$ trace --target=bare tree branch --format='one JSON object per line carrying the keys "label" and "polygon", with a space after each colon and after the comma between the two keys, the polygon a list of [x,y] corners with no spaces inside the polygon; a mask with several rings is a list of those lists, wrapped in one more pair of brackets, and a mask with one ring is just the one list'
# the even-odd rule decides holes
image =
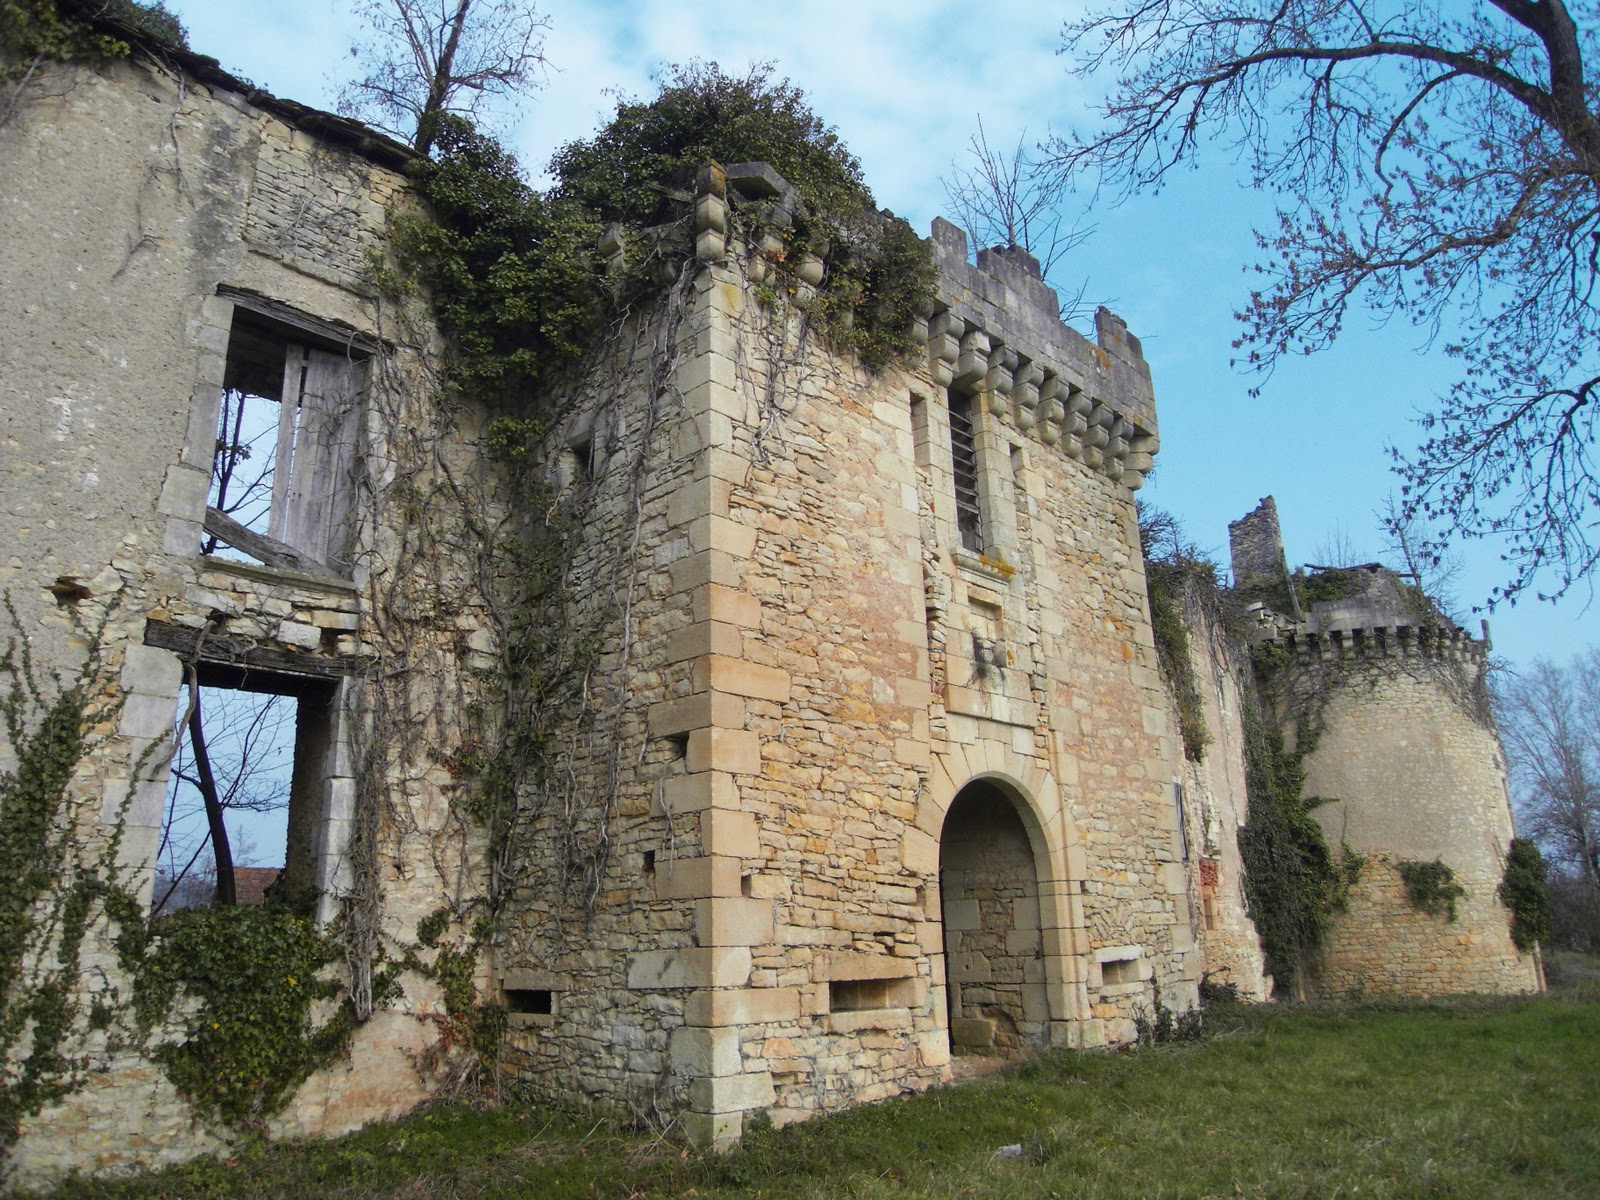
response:
{"label": "bare tree branch", "polygon": [[[1026,130],[1019,134],[1015,148],[1008,153],[990,144],[980,116],[977,133],[970,139],[967,164],[953,163],[943,185],[953,216],[966,230],[974,245],[997,245],[1024,250],[1038,260],[1043,278],[1062,291],[1052,278],[1053,271],[1070,251],[1083,243],[1094,230],[1067,221],[1062,211],[1069,181],[1065,174],[1042,167],[1026,149]],[[1086,285],[1080,284],[1061,305],[1063,320],[1087,312],[1084,301]]]}
{"label": "bare tree branch", "polygon": [[1589,579],[1600,562],[1600,479],[1593,457],[1600,344],[1600,95],[1585,68],[1600,52],[1600,4],[1486,0],[1444,6],[1358,0],[1136,0],[1066,26],[1066,45],[1080,75],[1117,71],[1100,130],[1054,140],[1051,163],[1064,180],[1088,172],[1116,195],[1147,189],[1213,142],[1233,153],[1256,185],[1282,195],[1277,229],[1258,234],[1264,283],[1241,312],[1243,361],[1267,375],[1280,358],[1321,349],[1336,339],[1353,305],[1408,320],[1461,364],[1461,379],[1422,420],[1423,438],[1414,452],[1396,456],[1403,520],[1427,523],[1415,551],[1436,559],[1450,536],[1503,540],[1509,578],[1488,600],[1516,599],[1538,580],[1549,598]]}
{"label": "bare tree branch", "polygon": [[356,0],[355,9],[371,29],[371,36],[350,49],[364,76],[341,89],[339,112],[364,120],[427,154],[437,134],[439,117],[449,112],[480,120],[488,97],[523,95],[539,86],[538,71],[546,64],[543,48],[550,21],[528,0]]}

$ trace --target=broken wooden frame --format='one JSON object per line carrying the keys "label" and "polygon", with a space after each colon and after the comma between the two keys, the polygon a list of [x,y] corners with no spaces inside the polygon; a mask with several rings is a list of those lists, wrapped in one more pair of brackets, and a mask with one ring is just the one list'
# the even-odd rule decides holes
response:
{"label": "broken wooden frame", "polygon": [[[213,487],[204,522],[205,531],[217,541],[270,566],[348,578],[352,567],[356,454],[367,362],[382,347],[355,332],[256,294],[225,287],[218,292],[234,304],[223,389],[232,400],[222,406],[213,469]],[[272,427],[270,461],[240,495],[227,495],[238,465],[250,457],[249,445],[240,441],[247,405],[255,425]],[[241,521],[230,514],[260,492],[267,492],[265,508]],[[277,407],[268,414],[256,410],[267,403]]]}

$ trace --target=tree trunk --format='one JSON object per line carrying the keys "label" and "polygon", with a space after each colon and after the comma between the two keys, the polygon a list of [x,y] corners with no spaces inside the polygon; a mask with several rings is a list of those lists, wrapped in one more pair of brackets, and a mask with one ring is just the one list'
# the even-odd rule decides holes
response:
{"label": "tree trunk", "polygon": [[189,730],[199,787],[203,799],[216,865],[216,881],[214,903],[220,905],[236,904],[235,876],[230,843],[223,816],[223,807],[210,760],[204,732],[200,699],[198,691],[189,720]]}

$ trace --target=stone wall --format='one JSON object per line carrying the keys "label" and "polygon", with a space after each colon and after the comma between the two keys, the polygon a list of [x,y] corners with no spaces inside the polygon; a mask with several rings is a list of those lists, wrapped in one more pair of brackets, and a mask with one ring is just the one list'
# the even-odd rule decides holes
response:
{"label": "stone wall", "polygon": [[[1234,987],[1242,1000],[1269,1000],[1272,982],[1267,974],[1259,939],[1246,907],[1243,863],[1236,834],[1249,816],[1242,714],[1245,701],[1240,682],[1252,668],[1230,635],[1216,606],[1216,592],[1197,582],[1184,589],[1183,616],[1189,639],[1189,657],[1203,711],[1208,742],[1198,762],[1183,757],[1181,738],[1172,738],[1175,756],[1170,765],[1177,803],[1181,803],[1187,853],[1191,920],[1199,942],[1205,976],[1216,985]],[[1170,725],[1177,730],[1178,714],[1175,702],[1169,708]]]}
{"label": "stone wall", "polygon": [[1264,582],[1275,584],[1287,576],[1283,542],[1274,498],[1269,496],[1262,499],[1257,508],[1242,518],[1229,524],[1230,556],[1235,585],[1240,586]]}
{"label": "stone wall", "polygon": [[[1315,986],[1334,994],[1358,990],[1412,994],[1472,991],[1509,992],[1537,990],[1543,985],[1535,956],[1518,952],[1509,937],[1509,915],[1496,896],[1513,831],[1504,763],[1484,690],[1484,647],[1458,631],[1401,628],[1309,637],[1296,643],[1295,680],[1322,698],[1313,718],[1319,731],[1307,761],[1306,795],[1328,798],[1313,810],[1330,844],[1371,856],[1372,866],[1354,892],[1350,911],[1340,919]],[[1466,891],[1455,923],[1413,912],[1398,885],[1394,862],[1445,862]]]}
{"label": "stone wall", "polygon": [[1399,855],[1371,851],[1365,855],[1361,876],[1351,890],[1348,908],[1336,924],[1312,982],[1317,994],[1333,997],[1372,995],[1423,997],[1465,993],[1498,994],[1541,990],[1542,984],[1534,956],[1518,953],[1506,933],[1510,915],[1497,899],[1498,873],[1454,865],[1461,856],[1445,854],[1466,894],[1455,901],[1456,919],[1417,910],[1410,900],[1397,866]]}
{"label": "stone wall", "polygon": [[[1193,1005],[1203,969],[1225,970],[1247,996],[1264,989],[1233,832],[1244,813],[1238,684],[1224,638],[1198,614],[1192,647],[1213,741],[1203,762],[1186,763],[1154,649],[1133,498],[1158,448],[1153,389],[1137,338],[1103,310],[1092,342],[1059,323],[1055,300],[1026,255],[985,250],[972,265],[959,230],[935,223],[938,295],[912,360],[872,375],[804,322],[820,261],[774,275],[774,246],[738,231],[719,171],[704,173],[678,275],[551,396],[549,430],[528,463],[496,464],[479,451],[489,414],[441,401],[437,334],[416,302],[379,295],[369,274],[389,206],[405,203],[404,148],[254,92],[197,59],[181,74],[134,60],[94,71],[54,67],[0,134],[0,285],[16,312],[0,349],[5,587],[39,662],[71,667],[98,641],[97,693],[120,707],[72,783],[85,844],[111,846],[146,904],[165,805],[169,745],[184,679],[315,697],[290,802],[290,874],[367,939],[335,974],[360,1002],[375,955],[421,963],[358,1031],[349,1059],[313,1075],[273,1120],[274,1134],[336,1133],[403,1110],[430,1094],[461,1035],[427,971],[418,922],[443,912],[446,945],[463,950],[483,912],[499,918],[476,982],[510,1010],[504,1069],[530,1089],[667,1119],[699,1141],[725,1146],[761,1113],[780,1123],[947,1080],[952,1043],[980,1051],[1124,1041],[1157,996],[1177,1011]],[[1497,749],[1470,702],[1416,663],[1481,661],[1452,640],[1450,652],[1332,623],[1307,630],[1301,677],[1328,702],[1312,770],[1332,836],[1362,850],[1447,860],[1468,888],[1458,967],[1434,944],[1409,956],[1464,986],[1536,984],[1489,899],[1509,828]],[[336,415],[352,509],[336,564],[229,531],[207,507],[221,395],[244,368],[242,347],[336,358],[363,382]],[[205,1128],[152,1062],[81,1029],[89,1084],[29,1121],[11,1167],[18,1181],[218,1151],[229,1135]],[[469,805],[508,733],[535,739],[509,809],[489,823]],[[97,929],[85,963],[122,987],[107,928]],[[555,530],[558,560],[530,571],[527,554]],[[514,659],[531,624],[543,634],[541,662]],[[1387,944],[1350,929],[1352,960]],[[1390,903],[1377,870],[1357,905]],[[201,552],[215,535],[256,560]]]}
{"label": "stone wall", "polygon": [[[975,937],[966,964],[989,978],[977,989],[984,1017],[1007,1031],[1001,1040],[1094,1044],[1126,1036],[1154,980],[1170,1004],[1187,1007],[1198,975],[1175,818],[1163,780],[1169,735],[1155,665],[1130,493],[1154,446],[1148,374],[1135,344],[1107,313],[1099,348],[1063,331],[1031,341],[1026,321],[1016,336],[981,304],[1003,282],[982,271],[946,274],[925,362],[870,376],[812,333],[785,301],[762,303],[763,259],[747,257],[712,177],[697,207],[699,263],[680,323],[671,296],[637,333],[671,377],[646,380],[643,359],[583,401],[544,451],[555,472],[572,442],[607,447],[594,473],[575,574],[598,589],[596,603],[624,616],[599,663],[604,741],[617,747],[615,776],[602,755],[579,753],[574,796],[592,798],[565,818],[590,831],[604,825],[609,850],[583,916],[530,894],[500,964],[507,988],[536,992],[552,1010],[516,1019],[514,1068],[532,1086],[648,1108],[686,1103],[690,1134],[718,1144],[739,1136],[746,1114],[765,1111],[774,1121],[894,1094],[944,1079],[951,1031],[945,960],[949,930]],[[972,399],[986,551],[963,550],[955,521],[949,389]],[[988,867],[1026,865],[1031,876],[1005,895],[940,895],[941,842],[952,863],[989,845]],[[959,851],[949,847],[946,812],[973,781],[982,781],[999,815]],[[561,830],[547,827],[534,856],[548,855]]]}
{"label": "stone wall", "polygon": [[[404,149],[364,134],[363,148],[294,127],[303,111],[228,83],[211,65],[197,76],[135,59],[99,67],[50,66],[36,76],[0,137],[0,289],[6,297],[6,337],[0,341],[0,582],[26,638],[42,674],[74,670],[97,645],[96,697],[115,708],[70,786],[84,856],[116,844],[123,877],[146,905],[166,806],[170,742],[188,669],[209,686],[315,694],[316,734],[303,744],[290,802],[290,870],[317,892],[323,921],[360,896],[373,897],[373,934],[398,953],[422,916],[480,887],[481,836],[460,826],[451,805],[462,784],[447,768],[483,674],[497,665],[480,565],[457,554],[464,515],[432,502],[444,471],[492,500],[498,486],[470,446],[480,417],[435,412],[426,351],[435,336],[417,311],[379,299],[367,284],[368,250],[383,245],[385,207],[404,193]],[[360,362],[365,387],[351,412],[359,441],[340,477],[361,495],[350,521],[353,570],[308,572],[202,553],[220,393],[235,370],[240,319]],[[83,1025],[84,1084],[27,1122],[7,1169],[10,1182],[45,1183],[64,1172],[173,1161],[225,1147],[231,1134],[205,1125],[152,1061]],[[312,1076],[271,1123],[274,1134],[336,1133],[407,1110],[434,1087],[426,1068],[443,1014],[435,985],[407,972],[399,995],[358,1030],[348,1060]],[[105,927],[95,929],[83,949],[83,986],[131,994]],[[414,452],[443,422],[457,440]],[[365,860],[351,850],[358,823],[372,834]],[[143,1042],[147,1050],[181,1033],[168,1025]]]}

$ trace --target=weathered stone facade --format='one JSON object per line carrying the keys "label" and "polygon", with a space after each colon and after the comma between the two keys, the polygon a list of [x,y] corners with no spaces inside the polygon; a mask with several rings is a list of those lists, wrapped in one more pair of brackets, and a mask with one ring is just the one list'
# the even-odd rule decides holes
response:
{"label": "weathered stone facade", "polygon": [[[505,464],[482,452],[488,415],[442,401],[431,368],[439,342],[418,302],[380,294],[387,211],[406,200],[405,150],[353,125],[254,93],[198,60],[55,69],[0,132],[0,284],[8,332],[0,351],[4,463],[0,580],[41,663],[74,665],[97,636],[118,723],[80,765],[71,790],[88,843],[121,832],[121,859],[147,905],[184,679],[302,697],[285,884],[315,897],[319,920],[369,934],[339,970],[363,1021],[345,1061],[314,1073],[271,1124],[276,1134],[330,1134],[401,1111],[430,1094],[451,1048],[419,923],[442,911],[458,947],[492,895],[496,930],[477,962],[479,994],[510,1007],[502,1070],[543,1094],[685,1114],[681,1128],[705,1143],[728,1144],[754,1115],[783,1122],[947,1080],[951,1051],[1115,1044],[1152,1003],[1190,1008],[1203,971],[1223,968],[1248,996],[1264,986],[1233,833],[1244,811],[1237,691],[1214,628],[1196,632],[1214,745],[1203,764],[1186,763],[1155,654],[1133,498],[1157,447],[1153,389],[1138,341],[1102,310],[1093,343],[1069,329],[1026,255],[968,250],[954,226],[934,224],[939,300],[918,333],[927,353],[875,375],[820,342],[762,257],[730,224],[724,176],[705,172],[680,273],[561,392],[532,461]],[[549,510],[571,516],[559,606],[531,617],[568,629],[585,678],[540,781],[521,780],[520,823],[498,843],[462,800],[491,727],[522,709],[500,692],[516,577],[492,547],[530,539],[545,515],[517,510],[521,471],[548,488]],[[151,1060],[84,1031],[86,1085],[28,1121],[10,1167],[16,1180],[176,1159],[222,1147]],[[207,510],[220,397],[253,371],[304,417],[278,439],[317,470],[310,502],[287,488],[279,536],[249,538]],[[1483,796],[1459,833],[1500,847],[1493,797]],[[399,970],[397,994],[370,996],[379,948]],[[1461,725],[1452,763],[1496,751]],[[85,967],[117,978],[107,927]],[[211,536],[253,554],[257,564],[200,552]],[[819,280],[801,263],[794,298]]]}
{"label": "weathered stone facade", "polygon": [[[68,791],[88,859],[114,834],[134,897],[148,906],[165,805],[170,745],[188,670],[207,685],[297,695],[300,715],[287,870],[328,923],[360,891],[349,850],[361,819],[376,821],[371,775],[386,777],[385,813],[405,805],[404,829],[385,814],[369,865],[382,895],[381,931],[408,939],[417,919],[457,894],[472,835],[439,846],[450,826],[448,773],[426,757],[426,740],[374,742],[376,714],[457,682],[470,694],[484,606],[463,595],[446,550],[407,552],[406,516],[393,500],[393,483],[428,484],[392,429],[436,425],[413,405],[429,397],[414,348],[397,344],[402,313],[384,311],[366,279],[369,248],[385,241],[385,209],[404,193],[406,150],[351,124],[266,98],[198,63],[194,75],[139,60],[100,68],[45,67],[0,133],[0,292],[6,336],[0,340],[0,583],[17,617],[0,640],[25,639],[47,689],[53,672],[71,673],[99,643],[98,695],[110,709]],[[360,490],[340,530],[342,566],[265,566],[202,554],[219,399],[241,367],[243,342],[276,358],[280,382],[286,348],[354,364],[365,380],[358,423],[341,444],[348,454],[326,484]],[[80,1045],[84,1084],[27,1122],[7,1168],[11,1179],[42,1181],[65,1172],[176,1160],[223,1146],[154,1061],[85,1027]],[[275,1134],[331,1134],[407,1110],[431,1092],[423,1054],[436,1039],[437,989],[409,975],[403,996],[360,1026],[345,1064],[317,1073],[271,1122]],[[129,996],[110,935],[92,933],[80,962],[85,988]],[[472,424],[464,417],[432,467],[463,459]],[[425,573],[427,621],[395,617]],[[174,1026],[155,1032],[148,1046],[180,1035]]]}

